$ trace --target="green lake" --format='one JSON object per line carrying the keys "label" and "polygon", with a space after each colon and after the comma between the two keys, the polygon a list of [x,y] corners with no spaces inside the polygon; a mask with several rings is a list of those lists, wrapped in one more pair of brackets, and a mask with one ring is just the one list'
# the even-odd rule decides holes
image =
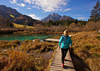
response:
{"label": "green lake", "polygon": [[49,38],[55,36],[59,36],[57,35],[33,35],[29,36],[4,36],[0,37],[0,41],[3,41],[1,40],[6,41],[7,41],[20,40],[21,41],[28,40],[41,39]]}

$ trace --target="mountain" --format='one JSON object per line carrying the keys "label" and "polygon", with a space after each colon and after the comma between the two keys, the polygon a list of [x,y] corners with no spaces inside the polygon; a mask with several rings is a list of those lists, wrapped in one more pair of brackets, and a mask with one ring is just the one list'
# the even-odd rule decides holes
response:
{"label": "mountain", "polygon": [[43,23],[45,21],[46,22],[50,20],[55,21],[60,20],[58,19],[63,18],[61,16],[56,13],[52,13],[54,14],[49,14],[46,18],[42,19]]}
{"label": "mountain", "polygon": [[66,19],[71,20],[75,20],[71,17],[69,16],[65,16],[65,15],[61,18],[59,19],[62,20],[68,20]]}
{"label": "mountain", "polygon": [[64,16],[66,15],[62,16],[58,15],[57,13],[52,13],[54,14],[49,14],[48,16],[41,20],[44,22],[48,22],[50,20],[54,21],[63,20],[68,20],[66,19],[70,20],[74,20],[74,19],[68,16]]}
{"label": "mountain", "polygon": [[13,22],[19,24],[25,25],[26,24],[30,26],[33,26],[34,23],[38,24],[36,23],[42,23],[42,22],[31,18],[31,17],[24,15],[23,15],[15,10],[16,9],[9,8],[11,7],[7,7],[4,5],[0,5],[0,15],[4,17],[4,18],[8,18],[7,17]]}

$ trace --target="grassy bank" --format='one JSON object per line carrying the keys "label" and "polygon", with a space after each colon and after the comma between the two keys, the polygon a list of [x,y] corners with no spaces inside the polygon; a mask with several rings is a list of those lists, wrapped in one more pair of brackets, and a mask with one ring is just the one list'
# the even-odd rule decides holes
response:
{"label": "grassy bank", "polygon": [[[40,42],[40,40],[35,40],[34,42],[30,40],[25,40],[27,41],[20,42],[20,46],[13,46],[13,45],[8,48],[12,47],[11,49],[5,52],[0,52],[0,71],[15,71],[13,70],[20,71],[42,71],[50,69],[48,67],[50,66],[48,66],[50,63],[52,58],[53,52],[57,47],[58,44],[56,43],[50,42],[52,43],[46,42]],[[4,41],[6,42],[2,41],[3,42],[12,43],[12,44],[15,42],[10,42]],[[0,48],[4,49],[2,47]],[[0,45],[2,46],[2,44]],[[5,45],[7,45],[6,43]]]}
{"label": "grassy bank", "polygon": [[75,67],[77,70],[78,71],[99,71],[100,69],[100,63],[99,65],[100,61],[100,38],[99,40],[100,36],[99,34],[90,34],[86,33],[88,34],[78,35],[72,37],[73,45],[74,52],[73,61],[75,65]]}

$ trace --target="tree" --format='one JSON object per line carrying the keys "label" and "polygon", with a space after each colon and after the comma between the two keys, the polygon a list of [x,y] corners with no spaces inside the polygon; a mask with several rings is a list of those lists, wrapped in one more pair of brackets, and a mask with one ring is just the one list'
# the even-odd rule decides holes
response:
{"label": "tree", "polygon": [[92,9],[91,13],[90,20],[94,20],[95,21],[99,19],[100,17],[100,4],[98,0],[95,7],[94,5],[94,9]]}
{"label": "tree", "polygon": [[75,24],[75,26],[78,22],[78,20],[77,19],[74,20]]}
{"label": "tree", "polygon": [[6,17],[5,22],[6,22],[5,25],[7,27],[13,27],[13,25],[10,19],[8,18],[10,17]]}
{"label": "tree", "polygon": [[68,25],[66,26],[69,26],[70,22],[67,18],[66,24]]}
{"label": "tree", "polygon": [[48,21],[47,25],[49,28],[53,23],[52,19],[51,21],[50,19],[49,22]]}

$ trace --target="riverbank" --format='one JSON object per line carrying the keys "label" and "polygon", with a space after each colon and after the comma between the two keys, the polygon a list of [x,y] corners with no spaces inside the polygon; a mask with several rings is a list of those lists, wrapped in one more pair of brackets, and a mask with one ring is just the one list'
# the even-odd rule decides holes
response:
{"label": "riverbank", "polygon": [[20,31],[24,31],[24,29],[12,28],[0,28],[0,34],[13,34],[15,32]]}
{"label": "riverbank", "polygon": [[22,41],[29,40],[39,39],[42,40],[46,38],[52,38],[54,36],[61,36],[57,34],[46,35],[48,34],[43,34],[35,35],[37,34],[33,35],[28,35],[22,36],[14,35],[10,34],[12,35],[4,35],[0,36],[0,41],[9,41],[18,40]]}

